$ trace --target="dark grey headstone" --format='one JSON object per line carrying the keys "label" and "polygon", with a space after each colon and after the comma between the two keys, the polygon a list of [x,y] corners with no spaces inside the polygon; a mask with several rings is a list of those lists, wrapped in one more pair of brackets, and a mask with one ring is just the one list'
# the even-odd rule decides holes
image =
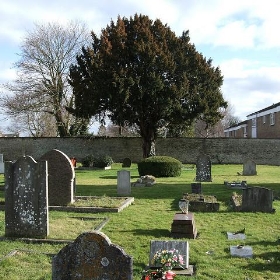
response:
{"label": "dark grey headstone", "polygon": [[22,237],[45,238],[49,232],[48,207],[48,197],[47,174],[47,161],[42,161],[37,163],[31,156],[25,156],[18,159],[15,163],[9,162],[5,162],[5,235],[11,237]]}
{"label": "dark grey headstone", "polygon": [[245,176],[252,176],[257,175],[256,167],[256,163],[255,162],[251,160],[246,160],[248,161],[244,162],[243,167],[243,173],[241,173]]}
{"label": "dark grey headstone", "polygon": [[0,154],[0,173],[3,174],[4,174],[4,170],[5,172],[4,168],[3,155],[4,154]]}
{"label": "dark grey headstone", "polygon": [[55,149],[48,152],[41,157],[40,160],[44,160],[48,162],[48,177],[49,199],[49,206],[65,206],[69,204],[74,202],[74,195],[75,173],[74,168],[72,163],[69,157],[61,151]]}
{"label": "dark grey headstone", "polygon": [[192,193],[199,194],[203,193],[202,192],[202,187],[200,182],[195,182],[197,183],[191,183],[191,187]]}
{"label": "dark grey headstone", "polygon": [[241,211],[248,212],[266,212],[270,213],[273,212],[272,203],[273,205],[273,191],[269,189],[260,187],[247,187],[249,188],[243,190],[242,197],[242,202]]}
{"label": "dark grey headstone", "polygon": [[196,165],[196,181],[201,182],[208,182],[212,181],[211,172],[211,161],[209,156],[205,155],[200,155],[197,160]]}
{"label": "dark grey headstone", "polygon": [[122,167],[125,167],[123,168],[127,167],[131,167],[131,165],[132,163],[130,158],[124,158],[122,165]]}
{"label": "dark grey headstone", "polygon": [[63,248],[53,259],[52,266],[52,280],[76,280],[80,279],[82,280],[86,279],[107,280],[133,280],[133,259],[125,253],[124,250],[116,245],[112,244],[108,237],[101,232],[94,231],[96,232],[87,232],[82,234],[72,243]]}
{"label": "dark grey headstone", "polygon": [[152,261],[153,258],[156,252],[162,250],[170,250],[175,249],[179,251],[179,254],[181,254],[184,260],[184,264],[183,266],[184,268],[188,268],[189,266],[189,245],[188,241],[176,241],[170,240],[166,241],[156,240],[151,240],[150,244],[150,248],[149,265],[151,267],[155,267],[155,266]]}

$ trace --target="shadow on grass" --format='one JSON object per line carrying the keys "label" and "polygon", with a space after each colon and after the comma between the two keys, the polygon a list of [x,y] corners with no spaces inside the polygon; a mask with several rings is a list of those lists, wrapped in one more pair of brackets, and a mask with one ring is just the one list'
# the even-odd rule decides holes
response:
{"label": "shadow on grass", "polygon": [[136,229],[131,231],[129,231],[136,235],[141,236],[152,236],[156,238],[170,238],[171,232],[169,230],[165,229]]}
{"label": "shadow on grass", "polygon": [[272,252],[268,252],[256,255],[254,253],[254,258],[260,258],[267,262],[265,263],[251,263],[246,266],[246,270],[247,269],[254,271],[259,271],[261,272],[266,271],[270,271],[276,273],[280,272],[280,252],[278,251],[270,251]]}
{"label": "shadow on grass", "polygon": [[[99,176],[100,179],[117,179],[117,176],[113,175],[108,175],[110,176]],[[133,179],[137,178],[138,180],[139,176],[130,176],[131,179]]]}

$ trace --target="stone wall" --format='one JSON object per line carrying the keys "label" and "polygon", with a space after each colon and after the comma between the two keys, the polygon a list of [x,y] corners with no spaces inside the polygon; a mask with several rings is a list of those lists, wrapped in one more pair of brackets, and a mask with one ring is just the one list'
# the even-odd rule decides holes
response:
{"label": "stone wall", "polygon": [[[195,163],[199,154],[203,153],[209,155],[212,163],[221,163],[226,164],[230,163],[241,164],[248,159],[254,160],[256,164],[261,164],[280,165],[280,139],[247,139],[225,138],[159,138],[156,143],[156,154],[171,156],[176,158],[184,163]],[[0,154],[3,154],[4,161],[17,160],[20,156],[25,155],[31,156],[36,160],[40,158],[45,153],[53,149],[58,149],[70,157],[76,157],[79,162],[86,156],[90,154],[96,155],[103,154],[111,156],[115,162],[122,162],[124,158],[129,157],[134,163],[139,162],[142,158],[142,138],[128,138],[124,137],[116,138],[97,137],[87,138],[30,138],[26,137],[22,138],[15,137],[13,138],[0,138]]]}

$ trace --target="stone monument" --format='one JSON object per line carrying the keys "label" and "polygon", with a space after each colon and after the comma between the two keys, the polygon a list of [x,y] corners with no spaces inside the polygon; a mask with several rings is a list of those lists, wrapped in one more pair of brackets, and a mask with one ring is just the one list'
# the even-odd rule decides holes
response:
{"label": "stone monument", "polygon": [[25,156],[18,159],[15,163],[9,162],[5,162],[5,235],[9,237],[22,237],[45,238],[49,233],[48,206],[48,196],[47,173],[47,161],[42,161],[37,163],[31,156]]}
{"label": "stone monument", "polygon": [[106,235],[99,231],[94,231],[92,232],[86,232],[77,237],[75,241],[65,247],[53,258],[52,265],[52,280],[75,280],[94,279],[99,280],[103,279],[110,280],[133,280],[133,268],[132,266],[133,262],[131,257],[125,253],[123,249],[116,245],[112,244],[110,240]]}

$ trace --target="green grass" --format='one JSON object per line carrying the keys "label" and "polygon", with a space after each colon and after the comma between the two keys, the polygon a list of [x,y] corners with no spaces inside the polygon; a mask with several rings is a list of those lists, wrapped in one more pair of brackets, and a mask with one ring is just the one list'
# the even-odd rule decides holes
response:
{"label": "green grass", "polygon": [[[199,235],[198,239],[187,239],[190,245],[190,263],[196,266],[196,273],[190,279],[215,279],[228,280],[252,279],[256,280],[265,279],[279,279],[280,271],[280,213],[280,201],[275,200],[273,206],[276,210],[276,214],[260,213],[247,213],[233,212],[229,205],[229,201],[233,192],[241,193],[241,190],[232,190],[224,186],[224,181],[237,181],[246,180],[248,185],[266,187],[274,190],[276,195],[280,195],[280,166],[257,166],[258,176],[239,176],[236,172],[242,172],[242,165],[212,165],[212,172],[213,182],[202,183],[203,195],[215,195],[220,203],[220,211],[213,213],[195,213],[195,222]],[[112,213],[82,214],[50,211],[50,238],[73,239],[84,231],[91,230],[100,221],[87,219],[86,217],[99,218],[109,217],[109,221],[102,229],[112,242],[122,247],[133,259],[134,279],[141,279],[141,273],[148,262],[150,240],[171,240],[170,234],[171,224],[175,213],[179,211],[178,203],[184,193],[191,192],[191,184],[195,177],[195,169],[183,168],[181,177],[157,178],[154,187],[133,187],[131,196],[134,196],[134,203],[119,213]],[[0,252],[0,279],[51,279],[51,256],[59,251],[66,244],[29,244],[17,241],[1,241]],[[105,197],[117,197],[117,171],[121,169],[121,164],[113,164],[112,170],[76,170],[77,195],[85,195]],[[229,245],[241,244],[252,246],[254,255],[251,259],[231,257],[229,251]],[[226,235],[226,231],[235,231],[243,228],[246,227],[246,234],[247,238],[243,241],[228,241]],[[131,182],[135,182],[139,176],[135,165],[128,169],[131,173]],[[0,211],[0,236],[4,236],[4,212]],[[187,278],[182,276],[177,276],[175,280],[182,280]],[[9,256],[14,250],[18,250],[16,254]],[[3,199],[3,192],[0,192],[0,200]],[[208,251],[214,251],[211,255],[205,253]]]}

